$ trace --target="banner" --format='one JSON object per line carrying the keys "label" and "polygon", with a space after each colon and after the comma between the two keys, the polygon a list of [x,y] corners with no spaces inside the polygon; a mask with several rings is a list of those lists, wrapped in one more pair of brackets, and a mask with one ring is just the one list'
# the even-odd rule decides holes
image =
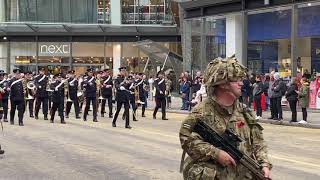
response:
{"label": "banner", "polygon": [[313,109],[320,109],[320,77],[316,77],[318,78],[314,81],[310,83],[310,100],[309,107]]}

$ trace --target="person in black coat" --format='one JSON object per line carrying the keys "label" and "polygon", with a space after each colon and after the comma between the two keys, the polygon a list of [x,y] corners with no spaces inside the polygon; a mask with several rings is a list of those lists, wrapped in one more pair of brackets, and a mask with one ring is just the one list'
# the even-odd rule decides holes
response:
{"label": "person in black coat", "polygon": [[11,103],[10,116],[10,122],[12,126],[14,123],[15,112],[17,108],[18,113],[19,125],[20,126],[24,126],[23,121],[24,112],[25,104],[25,91],[22,78],[20,69],[15,69],[13,70],[14,76],[10,81],[9,83],[10,93],[10,99]]}
{"label": "person in black coat", "polygon": [[166,85],[164,77],[164,72],[160,71],[159,71],[157,76],[159,77],[154,81],[154,85],[156,90],[155,98],[156,104],[156,106],[153,113],[153,119],[156,119],[156,115],[158,111],[159,108],[161,108],[162,112],[162,120],[168,120],[166,117],[166,99],[165,95]]}
{"label": "person in black coat", "polygon": [[102,100],[101,109],[101,117],[104,117],[106,102],[107,100],[108,102],[109,114],[109,118],[112,118],[113,116],[112,97],[113,80],[111,75],[110,70],[109,68],[105,68],[103,72],[103,77],[102,77],[100,82],[101,86],[101,94],[104,99]]}
{"label": "person in black coat", "polygon": [[68,73],[68,89],[67,98],[70,98],[71,100],[72,101],[67,101],[66,106],[66,118],[69,118],[69,114],[71,109],[72,104],[74,104],[75,113],[76,117],[76,119],[80,119],[80,112],[79,101],[77,95],[78,91],[78,87],[79,83],[76,77],[75,76],[75,72],[74,70],[70,70]]}
{"label": "person in black coat", "polygon": [[66,81],[68,80],[62,80],[62,74],[60,73],[55,75],[54,76],[54,80],[50,85],[50,89],[52,89],[53,90],[52,95],[52,106],[50,114],[51,114],[50,121],[52,123],[54,123],[54,117],[57,110],[60,117],[61,123],[61,124],[65,124],[64,115],[64,99],[65,95]]}
{"label": "person in black coat", "polygon": [[90,106],[90,102],[92,103],[93,109],[93,122],[98,122],[97,117],[97,87],[96,80],[94,76],[94,70],[91,68],[90,67],[87,71],[88,75],[87,79],[83,81],[83,86],[85,94],[86,104],[83,116],[83,120],[86,121],[87,121],[87,117]]}
{"label": "person in black coat", "polygon": [[44,120],[48,120],[47,116],[48,114],[48,104],[49,98],[47,88],[49,82],[49,78],[46,74],[45,76],[45,69],[43,68],[42,67],[39,71],[39,75],[35,77],[34,84],[35,82],[36,88],[36,93],[35,114],[35,119],[38,119],[38,114],[40,109],[41,103],[42,105],[42,109],[44,116]]}
{"label": "person in black coat", "polygon": [[285,95],[289,103],[290,109],[292,113],[292,117],[290,122],[297,122],[297,110],[296,108],[298,100],[298,92],[297,94],[298,88],[298,84],[299,82],[294,78],[293,78],[290,86],[287,91]]}
{"label": "person in black coat", "polygon": [[142,117],[146,117],[145,115],[145,111],[147,103],[146,90],[143,88],[146,86],[148,86],[148,82],[143,79],[144,74],[143,73],[139,73],[137,76],[136,86],[137,86],[139,94],[139,98],[142,108]]}
{"label": "person in black coat", "polygon": [[1,70],[0,77],[0,86],[3,90],[2,97],[1,101],[3,109],[3,116],[4,122],[8,122],[7,118],[8,110],[9,109],[8,106],[9,96],[10,92],[9,91],[9,87],[8,85],[9,81],[5,78],[6,74],[3,70]]}
{"label": "person in black coat", "polygon": [[129,88],[130,84],[126,77],[127,71],[126,72],[126,67],[120,67],[119,70],[120,74],[118,76],[115,80],[116,98],[117,106],[115,116],[113,117],[112,126],[116,128],[116,124],[117,118],[121,109],[122,105],[124,105],[124,109],[125,109],[124,113],[125,121],[125,127],[129,129],[133,128],[129,125]]}
{"label": "person in black coat", "polygon": [[261,96],[263,92],[263,84],[261,80],[261,76],[260,75],[256,75],[256,81],[254,85],[253,86],[253,93],[254,99],[256,106],[256,118],[258,121],[261,117],[262,119],[262,111],[261,100]]}

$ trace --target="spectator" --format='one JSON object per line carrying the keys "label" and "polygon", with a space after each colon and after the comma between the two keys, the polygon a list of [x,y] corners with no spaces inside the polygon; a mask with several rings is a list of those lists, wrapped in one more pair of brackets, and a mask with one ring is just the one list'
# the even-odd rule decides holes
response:
{"label": "spectator", "polygon": [[303,124],[307,123],[307,108],[309,105],[309,84],[307,79],[306,78],[302,78],[301,81],[301,87],[299,93],[298,91],[299,97],[299,99],[300,105],[302,109],[303,120],[299,121],[299,123],[303,123]]}
{"label": "spectator", "polygon": [[302,77],[308,79],[306,80],[310,80],[311,79],[311,75],[308,70],[309,69],[305,69],[305,71]]}
{"label": "spectator", "polygon": [[261,100],[261,96],[263,92],[263,84],[261,80],[261,76],[260,75],[256,75],[256,77],[255,81],[256,81],[253,86],[253,95],[256,107],[256,120],[260,120],[258,119],[262,118],[262,111]]}
{"label": "spectator", "polygon": [[265,81],[263,83],[263,92],[266,98],[266,110],[268,110],[270,106],[270,99],[268,95],[268,93],[270,82],[270,77],[267,73],[265,76]]}
{"label": "spectator", "polygon": [[182,101],[182,105],[181,110],[189,110],[188,105],[189,97],[190,89],[190,85],[188,81],[187,77],[183,77],[183,81],[180,86],[180,90]]}
{"label": "spectator", "polygon": [[282,78],[281,78],[279,73],[275,73],[274,76],[275,81],[271,89],[273,92],[272,98],[275,98],[273,103],[274,115],[273,120],[283,120],[283,116],[281,103],[282,97],[285,94],[286,90],[286,86],[285,82],[283,82]]}
{"label": "spectator", "polygon": [[247,105],[247,107],[251,107],[249,105],[250,92],[251,90],[249,78],[247,75],[246,77],[243,81],[242,92],[242,99],[243,103]]}
{"label": "spectator", "polygon": [[298,88],[298,83],[299,83],[297,78],[292,78],[291,83],[287,91],[285,97],[286,95],[287,100],[289,103],[290,109],[292,113],[291,121],[289,122],[297,122],[297,112],[296,108],[298,99],[298,92],[297,94]]}
{"label": "spectator", "polygon": [[196,92],[200,90],[201,86],[202,79],[201,74],[201,73],[199,70],[196,74],[196,75],[193,81],[192,82],[192,94],[196,94]]}

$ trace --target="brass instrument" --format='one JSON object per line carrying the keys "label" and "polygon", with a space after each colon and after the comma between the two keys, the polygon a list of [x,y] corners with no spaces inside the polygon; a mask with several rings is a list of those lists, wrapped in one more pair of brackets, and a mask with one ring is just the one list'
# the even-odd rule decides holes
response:
{"label": "brass instrument", "polygon": [[67,92],[66,92],[68,99],[67,97],[67,102],[72,102],[71,97],[70,99],[70,95],[69,91],[70,93],[69,88],[69,84],[68,79],[69,79],[68,77],[65,81],[64,85],[66,85],[64,87]]}
{"label": "brass instrument", "polygon": [[32,93],[33,95],[36,88],[36,86],[34,82],[35,81],[29,81],[28,83],[27,81],[26,88],[27,86],[26,91],[27,95],[26,100],[32,100],[35,98],[30,94]]}
{"label": "brass instrument", "polygon": [[97,86],[97,92],[99,93],[96,95],[100,97],[97,99],[101,100],[103,100],[106,99],[102,97],[101,89],[102,89],[103,84],[101,84],[101,82],[100,77],[99,80],[98,78],[96,82]]}
{"label": "brass instrument", "polygon": [[51,89],[50,86],[53,82],[56,82],[51,78],[49,76],[49,80],[47,84],[46,91],[51,92],[55,91]]}
{"label": "brass instrument", "polygon": [[143,89],[148,92],[149,92],[150,88],[149,85],[148,85],[144,83],[143,84]]}

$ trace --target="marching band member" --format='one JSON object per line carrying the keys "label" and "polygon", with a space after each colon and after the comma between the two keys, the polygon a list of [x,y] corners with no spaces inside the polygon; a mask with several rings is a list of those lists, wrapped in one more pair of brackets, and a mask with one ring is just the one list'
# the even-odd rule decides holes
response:
{"label": "marching band member", "polygon": [[146,117],[145,114],[145,109],[147,104],[147,100],[146,95],[145,87],[148,86],[148,82],[147,81],[143,79],[144,74],[143,73],[139,73],[137,76],[136,86],[137,86],[139,97],[140,102],[142,106],[142,117]]}
{"label": "marching band member", "polygon": [[129,124],[129,96],[128,92],[129,86],[130,86],[128,81],[126,79],[126,67],[120,67],[119,69],[120,73],[116,79],[115,81],[116,95],[117,107],[115,115],[113,119],[112,126],[116,128],[116,124],[117,118],[121,109],[122,105],[124,105],[124,110],[125,108],[124,114],[126,122],[125,123],[125,128],[131,129],[131,127]]}
{"label": "marching band member", "polygon": [[61,123],[61,124],[65,124],[64,115],[64,106],[65,88],[65,82],[68,80],[62,80],[62,74],[60,73],[53,76],[54,79],[52,83],[50,85],[50,89],[52,89],[53,90],[52,95],[52,107],[50,113],[51,114],[50,121],[52,123],[54,123],[54,117],[57,110],[60,117]]}
{"label": "marching band member", "polygon": [[[128,91],[129,99],[129,104],[130,104],[133,111],[133,121],[139,121],[136,118],[136,112],[137,108],[136,99],[136,82],[134,78],[133,79],[133,75],[130,74],[128,77],[129,83],[130,84],[129,87],[129,93]],[[123,119],[125,119],[125,114],[123,114]]]}
{"label": "marching band member", "polygon": [[98,122],[97,117],[97,100],[96,96],[97,88],[96,80],[94,76],[94,72],[93,68],[89,68],[87,71],[88,75],[87,79],[83,81],[83,86],[85,94],[85,98],[86,104],[83,117],[84,121],[87,121],[87,117],[90,106],[90,102],[92,102],[93,110],[93,122]]}
{"label": "marching band member", "polygon": [[29,116],[32,118],[34,118],[33,112],[34,106],[34,89],[31,89],[27,86],[31,86],[29,85],[35,82],[33,82],[32,72],[26,72],[25,75],[26,91],[26,107],[28,104],[29,108]]}
{"label": "marching band member", "polygon": [[71,109],[72,104],[74,104],[75,113],[76,117],[76,119],[80,119],[80,110],[79,103],[77,95],[78,89],[78,81],[76,77],[75,76],[75,72],[76,71],[72,70],[68,72],[68,91],[67,98],[70,99],[71,99],[71,101],[67,101],[66,106],[66,118],[69,118],[69,114]]}
{"label": "marching band member", "polygon": [[166,96],[165,98],[166,85],[164,77],[164,72],[160,71],[158,73],[158,78],[154,81],[154,85],[156,90],[155,98],[156,104],[156,106],[153,113],[153,119],[156,119],[156,115],[159,108],[161,108],[162,112],[162,120],[168,120],[166,117]]}
{"label": "marching band member", "polygon": [[14,120],[16,108],[18,111],[19,126],[24,126],[23,122],[23,118],[25,102],[25,92],[23,82],[22,83],[23,80],[21,76],[21,72],[20,69],[15,69],[13,70],[14,76],[10,81],[9,83],[10,95],[10,101],[11,105],[10,112],[10,124],[12,125],[14,124]]}
{"label": "marching band member", "polygon": [[42,109],[44,116],[44,120],[48,120],[48,116],[47,118],[48,112],[48,100],[49,96],[48,95],[47,88],[49,80],[48,76],[45,75],[45,70],[46,69],[42,68],[39,71],[39,75],[35,78],[36,92],[35,96],[36,94],[35,112],[35,119],[38,119],[38,115],[41,104],[42,104]]}
{"label": "marching band member", "polygon": [[2,69],[0,72],[0,86],[3,90],[3,92],[1,94],[2,98],[1,101],[3,109],[3,116],[4,122],[8,122],[7,118],[8,110],[8,103],[9,95],[8,80],[5,78],[6,74]]}
{"label": "marching band member", "polygon": [[112,96],[113,80],[111,75],[110,70],[109,68],[105,68],[103,72],[103,77],[101,77],[101,94],[103,98],[101,105],[101,117],[104,117],[106,101],[108,101],[109,113],[109,118],[112,118],[113,116],[112,108],[113,110],[112,103]]}

